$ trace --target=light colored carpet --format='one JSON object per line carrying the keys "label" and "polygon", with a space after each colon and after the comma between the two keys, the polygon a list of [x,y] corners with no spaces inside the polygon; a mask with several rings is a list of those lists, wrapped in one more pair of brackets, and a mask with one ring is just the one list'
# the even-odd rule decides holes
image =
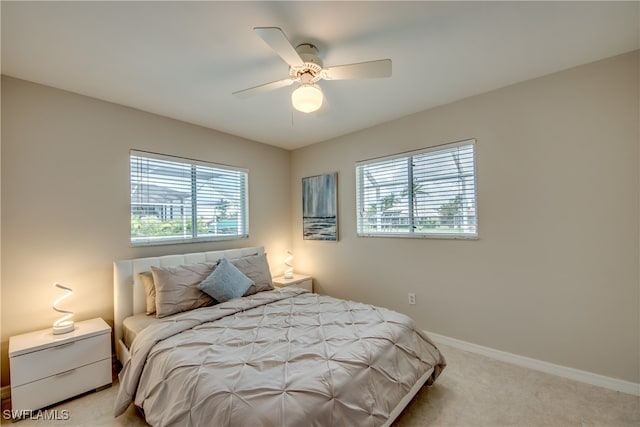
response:
{"label": "light colored carpet", "polygon": [[419,393],[396,421],[396,427],[420,426],[609,426],[613,427],[640,426],[640,397],[585,384],[513,365],[443,345],[438,345],[447,359],[448,366],[433,387],[424,389]]}
{"label": "light colored carpet", "polygon": [[[424,387],[395,422],[395,427],[432,426],[568,426],[609,426],[613,427],[640,426],[640,397],[634,396],[576,382],[505,363],[443,345],[439,345],[448,362],[448,366],[433,387]],[[15,427],[44,426],[146,426],[145,422],[132,406],[123,416],[116,419],[112,416],[113,404],[117,390],[117,384],[110,388],[68,401],[50,409],[59,411],[68,410],[69,420],[47,421],[26,419],[18,422]],[[8,402],[3,402],[3,410],[8,407]]]}

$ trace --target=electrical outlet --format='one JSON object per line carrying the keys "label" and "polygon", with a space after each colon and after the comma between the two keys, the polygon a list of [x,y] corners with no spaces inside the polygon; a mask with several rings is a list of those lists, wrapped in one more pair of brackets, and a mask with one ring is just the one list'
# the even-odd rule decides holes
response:
{"label": "electrical outlet", "polygon": [[415,293],[408,293],[408,301],[410,305],[415,305],[416,303],[416,297]]}

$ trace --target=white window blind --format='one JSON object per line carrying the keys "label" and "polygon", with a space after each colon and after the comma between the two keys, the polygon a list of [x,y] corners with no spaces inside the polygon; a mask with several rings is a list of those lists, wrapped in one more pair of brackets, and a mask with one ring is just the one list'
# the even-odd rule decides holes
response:
{"label": "white window blind", "polygon": [[477,238],[475,159],[475,140],[468,140],[452,144],[356,163],[357,232],[359,236],[435,237],[446,238]]}
{"label": "white window blind", "polygon": [[131,212],[131,244],[138,245],[175,243],[240,238],[248,238],[248,172],[243,169],[199,161],[132,150],[130,154]]}

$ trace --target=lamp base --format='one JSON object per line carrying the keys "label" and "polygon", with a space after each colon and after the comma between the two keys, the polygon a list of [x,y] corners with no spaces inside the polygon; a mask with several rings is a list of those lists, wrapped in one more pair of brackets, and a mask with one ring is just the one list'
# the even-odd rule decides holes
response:
{"label": "lamp base", "polygon": [[293,273],[287,272],[285,272],[284,277],[286,279],[293,279],[294,276]]}
{"label": "lamp base", "polygon": [[65,322],[65,323],[58,325],[54,325],[53,328],[53,334],[56,335],[68,333],[73,331],[75,327],[73,322]]}

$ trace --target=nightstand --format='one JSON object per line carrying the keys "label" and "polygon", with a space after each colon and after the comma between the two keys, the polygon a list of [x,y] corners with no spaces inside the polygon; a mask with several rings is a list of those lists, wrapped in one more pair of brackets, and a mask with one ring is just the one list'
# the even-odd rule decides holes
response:
{"label": "nightstand", "polygon": [[273,280],[274,287],[279,288],[287,286],[293,286],[306,289],[313,292],[312,278],[310,276],[298,274],[294,274],[292,279],[286,279],[282,276],[275,277],[271,280]]}
{"label": "nightstand", "polygon": [[12,410],[36,410],[86,392],[112,384],[111,329],[102,318],[96,318],[75,323],[75,329],[71,332],[53,336],[52,328],[10,337],[9,347]]}

